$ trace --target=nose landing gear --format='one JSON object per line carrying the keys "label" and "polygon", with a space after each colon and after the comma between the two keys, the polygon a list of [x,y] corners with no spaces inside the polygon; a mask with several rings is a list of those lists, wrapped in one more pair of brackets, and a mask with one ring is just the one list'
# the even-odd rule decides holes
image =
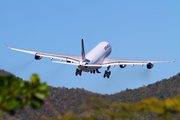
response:
{"label": "nose landing gear", "polygon": [[100,70],[96,69],[92,71],[91,70],[91,75],[93,73],[94,75],[97,71],[97,73],[102,73],[98,71]]}
{"label": "nose landing gear", "polygon": [[82,74],[82,70],[79,70],[77,67],[75,74],[76,76],[79,75],[81,76]]}
{"label": "nose landing gear", "polygon": [[102,73],[98,71],[100,70],[96,69],[97,74],[98,73]]}
{"label": "nose landing gear", "polygon": [[105,72],[103,77],[105,78],[105,77],[109,78],[111,74],[111,71],[109,71],[110,67],[111,66],[108,66],[106,71]]}
{"label": "nose landing gear", "polygon": [[95,74],[95,70],[93,70],[92,72],[91,70],[91,75],[92,73]]}

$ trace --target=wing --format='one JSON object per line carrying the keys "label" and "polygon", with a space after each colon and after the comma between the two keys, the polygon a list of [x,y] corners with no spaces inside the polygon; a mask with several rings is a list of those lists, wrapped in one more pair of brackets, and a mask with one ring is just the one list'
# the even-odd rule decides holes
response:
{"label": "wing", "polygon": [[169,61],[150,61],[136,60],[132,60],[118,59],[106,58],[103,62],[102,66],[103,64],[103,66],[118,65],[137,65],[135,64],[140,65],[145,65],[149,63],[153,63],[168,62],[174,62],[177,60]]}
{"label": "wing", "polygon": [[[149,63],[153,63],[164,62],[174,62],[177,60],[169,61],[150,61],[136,60],[130,60],[120,59],[116,59],[106,58],[102,64],[88,64],[83,66],[96,67],[107,67],[113,65],[111,66],[118,65],[145,65]],[[52,61],[56,63],[69,64],[74,65],[78,65],[80,64],[73,63],[69,63],[57,61]]]}
{"label": "wing", "polygon": [[[70,61],[69,65],[70,64],[73,62],[78,63],[81,61],[81,58],[82,60],[81,56],[68,55],[60,54],[55,54],[42,52],[34,51],[27,50],[15,48],[10,47],[5,44],[7,48],[18,51],[27,53],[32,54],[43,57],[47,57],[53,59],[53,58],[63,60]],[[65,63],[64,61],[63,63]]]}

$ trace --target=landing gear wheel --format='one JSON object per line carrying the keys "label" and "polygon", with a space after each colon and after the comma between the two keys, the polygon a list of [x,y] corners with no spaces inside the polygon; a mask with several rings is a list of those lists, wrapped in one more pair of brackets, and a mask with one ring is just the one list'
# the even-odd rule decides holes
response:
{"label": "landing gear wheel", "polygon": [[104,77],[110,78],[111,71],[107,72],[109,71],[106,70],[103,77],[106,78]]}
{"label": "landing gear wheel", "polygon": [[80,75],[81,77],[82,73],[82,70],[76,69],[75,75],[78,76],[76,75]]}

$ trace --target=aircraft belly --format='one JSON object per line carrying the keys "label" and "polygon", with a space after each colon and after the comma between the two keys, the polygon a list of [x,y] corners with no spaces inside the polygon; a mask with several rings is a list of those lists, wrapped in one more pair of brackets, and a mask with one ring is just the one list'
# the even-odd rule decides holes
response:
{"label": "aircraft belly", "polygon": [[87,67],[83,66],[82,68],[81,66],[81,70],[85,72],[89,72],[94,70],[94,67]]}

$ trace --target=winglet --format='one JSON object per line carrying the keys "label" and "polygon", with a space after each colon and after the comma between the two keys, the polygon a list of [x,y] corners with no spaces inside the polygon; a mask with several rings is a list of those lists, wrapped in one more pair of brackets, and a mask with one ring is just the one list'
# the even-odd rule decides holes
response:
{"label": "winglet", "polygon": [[172,62],[174,62],[179,58],[177,58]]}
{"label": "winglet", "polygon": [[9,48],[7,45],[7,44],[4,43],[7,48]]}

